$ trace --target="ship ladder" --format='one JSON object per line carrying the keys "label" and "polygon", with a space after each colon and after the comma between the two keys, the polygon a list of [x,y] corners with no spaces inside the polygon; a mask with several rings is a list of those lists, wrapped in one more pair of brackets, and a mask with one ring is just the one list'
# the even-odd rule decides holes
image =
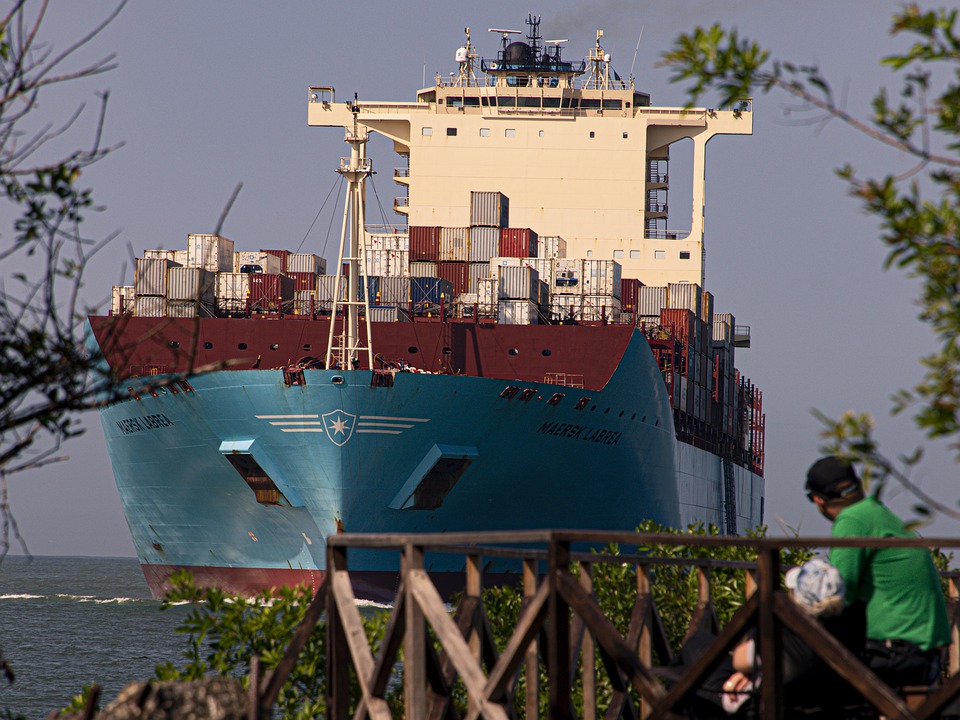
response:
{"label": "ship ladder", "polygon": [[732,461],[729,457],[722,457],[723,477],[723,509],[724,515],[725,533],[729,535],[737,535],[737,527],[736,490]]}

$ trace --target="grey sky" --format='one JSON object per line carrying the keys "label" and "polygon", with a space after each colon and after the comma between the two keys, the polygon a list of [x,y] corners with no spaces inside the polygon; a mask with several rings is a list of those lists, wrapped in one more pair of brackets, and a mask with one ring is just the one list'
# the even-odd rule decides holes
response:
{"label": "grey sky", "polygon": [[[521,27],[528,11],[540,14],[545,37],[567,37],[566,58],[578,58],[591,47],[598,27],[620,75],[629,74],[640,30],[643,36],[634,68],[638,89],[651,92],[654,105],[681,105],[686,97],[654,63],[682,30],[719,21],[773,49],[774,55],[821,66],[849,111],[866,115],[873,90],[890,78],[877,61],[892,49],[888,19],[898,3],[873,0],[784,2],[710,1],[553,3],[520,7],[504,0],[479,3],[374,1],[364,4],[317,2],[133,2],[85,54],[86,59],[116,51],[119,69],[48,98],[42,108],[53,116],[85,99],[90,106],[77,131],[93,125],[96,90],[111,90],[106,139],[127,145],[83,176],[107,210],[86,223],[89,235],[121,230],[120,238],[88,268],[88,300],[108,299],[110,285],[132,280],[131,257],[150,247],[184,248],[187,232],[211,232],[236,183],[245,183],[222,232],[243,249],[290,247],[335,256],[330,202],[308,236],[307,231],[335,182],[338,159],[347,150],[338,131],[306,127],[307,88],[312,84],[335,85],[338,99],[412,100],[424,76],[451,72],[466,24],[481,55],[494,55],[498,39],[487,27]],[[707,288],[716,296],[716,308],[751,326],[754,348],[738,352],[738,366],[763,391],[766,416],[767,520],[775,533],[783,532],[777,519],[807,535],[827,534],[827,526],[802,495],[802,475],[818,454],[820,424],[809,413],[814,407],[833,417],[850,408],[874,413],[888,454],[908,453],[920,440],[909,417],[889,418],[889,394],[920,379],[919,356],[933,348],[933,337],[916,318],[917,283],[897,271],[882,272],[883,251],[874,219],[864,215],[831,170],[847,161],[866,172],[907,168],[907,160],[854,134],[838,122],[809,126],[783,96],[758,96],[753,137],[716,137],[707,154]],[[10,501],[29,548],[34,554],[133,555],[96,413],[88,415],[87,435],[67,445],[68,462],[10,478]],[[113,2],[82,0],[52,5],[46,35],[60,48],[112,8]],[[932,446],[915,479],[930,492],[954,502],[956,467],[943,447]],[[395,189],[390,178],[399,159],[382,139],[370,149],[377,175],[368,200],[383,202],[388,219]],[[926,535],[956,535],[956,521],[939,520]],[[895,509],[905,511],[910,498],[890,497]]]}

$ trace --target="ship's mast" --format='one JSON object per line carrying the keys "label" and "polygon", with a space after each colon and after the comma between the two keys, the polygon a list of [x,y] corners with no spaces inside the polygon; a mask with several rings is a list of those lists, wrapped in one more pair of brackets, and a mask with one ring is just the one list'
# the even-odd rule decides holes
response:
{"label": "ship's mast", "polygon": [[[372,161],[364,155],[369,136],[367,129],[358,124],[359,106],[355,95],[351,108],[353,124],[345,130],[345,141],[351,146],[351,157],[341,159],[338,171],[349,182],[345,200],[329,335],[325,361],[327,368],[350,370],[359,368],[359,352],[366,350],[368,357],[368,367],[373,369],[373,355],[370,324],[369,291],[365,253],[365,179],[372,174]],[[364,308],[366,328],[366,345],[361,345],[359,334],[359,309]],[[335,333],[337,313],[343,308],[343,320],[340,336]],[[344,263],[348,268],[344,287]]]}
{"label": "ship's mast", "polygon": [[478,85],[477,80],[474,70],[474,64],[477,56],[471,43],[470,36],[470,27],[465,27],[466,45],[457,50],[456,57],[459,67],[458,73],[456,79],[453,84],[456,87],[470,87]]}

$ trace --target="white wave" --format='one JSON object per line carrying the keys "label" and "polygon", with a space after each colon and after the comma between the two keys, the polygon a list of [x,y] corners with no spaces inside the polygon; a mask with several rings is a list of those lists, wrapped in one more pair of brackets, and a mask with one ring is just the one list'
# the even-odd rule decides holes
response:
{"label": "white wave", "polygon": [[370,600],[358,599],[355,602],[356,606],[362,608],[385,609],[392,609],[394,605]]}
{"label": "white wave", "polygon": [[0,600],[13,600],[36,599],[42,599],[46,596],[24,593],[18,594],[6,594],[0,595]]}

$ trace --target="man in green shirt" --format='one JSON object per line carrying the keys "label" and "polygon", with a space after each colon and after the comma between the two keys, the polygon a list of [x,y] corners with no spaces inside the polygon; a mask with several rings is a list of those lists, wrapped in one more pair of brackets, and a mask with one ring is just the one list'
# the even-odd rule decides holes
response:
{"label": "man in green shirt", "polygon": [[[892,687],[932,683],[940,673],[943,647],[950,643],[949,625],[939,576],[929,551],[922,548],[870,548],[836,547],[830,551],[830,562],[838,568],[846,583],[846,600],[848,604],[863,600],[866,610],[865,663]],[[808,497],[832,524],[832,537],[915,537],[906,528],[903,521],[873,497],[865,497],[862,484],[851,465],[835,457],[824,457],[813,464],[808,472],[806,486]]]}

